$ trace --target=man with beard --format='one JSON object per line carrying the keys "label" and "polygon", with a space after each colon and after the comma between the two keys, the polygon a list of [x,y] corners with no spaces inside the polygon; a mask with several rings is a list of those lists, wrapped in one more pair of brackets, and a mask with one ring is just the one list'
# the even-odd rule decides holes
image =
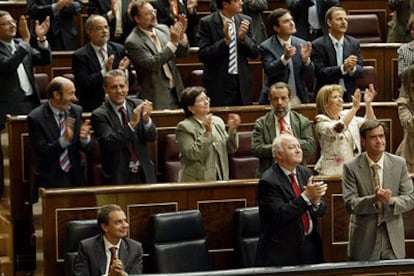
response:
{"label": "man with beard", "polygon": [[34,196],[33,200],[37,202],[37,189],[40,187],[52,188],[53,187],[71,187],[84,185],[86,183],[84,177],[84,169],[81,163],[80,149],[86,150],[90,148],[91,144],[90,131],[90,121],[86,120],[82,123],[81,115],[82,111],[81,107],[72,103],[77,101],[74,84],[68,79],[61,77],[56,77],[50,83],[47,88],[48,102],[36,108],[30,112],[27,119],[28,123],[30,142],[35,154],[36,160],[36,165],[34,177]]}
{"label": "man with beard", "polygon": [[259,102],[262,104],[269,104],[268,98],[269,88],[273,83],[280,81],[287,82],[292,92],[291,104],[305,103],[309,102],[308,92],[304,80],[304,76],[307,75],[313,76],[314,65],[310,59],[312,48],[311,42],[307,42],[292,35],[296,33],[295,23],[291,14],[287,9],[280,8],[271,12],[268,19],[268,26],[272,29],[273,35],[261,44],[259,48],[263,67],[266,74],[266,80],[260,96]]}
{"label": "man with beard", "polygon": [[363,60],[360,51],[360,43],[357,39],[345,34],[348,28],[347,12],[341,7],[334,6],[329,9],[326,14],[326,20],[329,30],[329,34],[312,41],[312,50],[311,59],[315,65],[316,84],[314,89],[315,93],[314,97],[316,100],[317,93],[321,87],[327,84],[337,84],[341,85],[344,91],[343,97],[345,102],[351,102],[353,94],[356,88],[356,79],[363,77]]}
{"label": "man with beard", "polygon": [[97,15],[90,15],[86,21],[85,25],[85,29],[91,41],[74,52],[72,58],[72,69],[75,79],[76,88],[79,99],[79,103],[83,108],[84,112],[91,112],[102,104],[105,94],[103,88],[103,79],[106,73],[113,69],[120,69],[125,71],[129,77],[129,83],[132,84],[134,80],[132,73],[128,71],[130,61],[126,55],[123,45],[109,41],[109,27],[107,21],[103,16]]}
{"label": "man with beard", "polygon": [[343,167],[343,176],[342,185],[343,197],[346,209],[350,213],[349,226],[349,232],[348,255],[352,261],[364,261],[394,259],[405,259],[405,242],[403,214],[414,207],[414,193],[412,180],[407,170],[405,159],[401,157],[385,152],[386,142],[386,129],[382,121],[368,120],[360,126],[361,142],[366,151],[352,160],[345,163]]}
{"label": "man with beard", "polygon": [[103,234],[82,240],[79,245],[78,254],[75,265],[75,271],[74,275],[79,276],[99,275],[118,276],[124,276],[130,274],[141,274],[143,268],[142,259],[143,251],[141,243],[127,237],[129,225],[125,214],[119,205],[111,204],[102,206],[97,215],[98,224]]}
{"label": "man with beard", "polygon": [[272,110],[256,120],[253,132],[252,143],[252,150],[254,155],[259,158],[260,163],[256,173],[256,177],[260,177],[264,171],[270,167],[274,162],[272,150],[272,142],[279,134],[286,133],[293,135],[297,138],[302,149],[304,156],[302,164],[306,164],[305,156],[313,155],[315,151],[315,142],[313,136],[312,128],[309,120],[302,115],[290,109],[291,90],[287,84],[282,82],[279,82],[274,84],[270,87],[269,100]]}

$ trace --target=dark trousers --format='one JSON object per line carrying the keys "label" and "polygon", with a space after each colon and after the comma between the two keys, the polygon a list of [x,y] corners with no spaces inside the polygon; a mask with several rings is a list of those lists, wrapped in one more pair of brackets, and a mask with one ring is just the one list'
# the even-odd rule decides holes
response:
{"label": "dark trousers", "polygon": [[225,79],[224,91],[225,97],[224,101],[223,106],[237,106],[242,105],[239,79],[239,75],[233,75],[229,74],[228,73],[226,81]]}

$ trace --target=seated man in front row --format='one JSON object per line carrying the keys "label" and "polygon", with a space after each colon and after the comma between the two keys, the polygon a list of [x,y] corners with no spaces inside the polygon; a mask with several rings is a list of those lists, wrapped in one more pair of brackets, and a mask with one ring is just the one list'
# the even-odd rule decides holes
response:
{"label": "seated man in front row", "polygon": [[134,240],[127,238],[128,229],[129,225],[127,221],[126,216],[122,209],[118,205],[111,204],[102,206],[98,213],[97,218],[99,226],[102,230],[102,234],[80,241],[78,253],[75,265],[75,276],[101,275],[112,276],[124,276],[130,274],[141,274],[143,266],[142,261],[143,250],[141,244]]}

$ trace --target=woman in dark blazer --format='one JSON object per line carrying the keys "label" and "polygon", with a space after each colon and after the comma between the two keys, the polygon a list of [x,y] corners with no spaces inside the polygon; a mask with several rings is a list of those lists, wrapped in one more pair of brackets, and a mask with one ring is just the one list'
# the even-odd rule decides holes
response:
{"label": "woman in dark blazer", "polygon": [[229,114],[228,122],[228,132],[226,131],[224,122],[219,116],[213,116],[210,112],[210,100],[206,95],[205,87],[191,87],[184,89],[181,103],[186,115],[186,119],[178,123],[176,130],[176,138],[180,153],[181,168],[179,174],[179,181],[187,182],[187,181],[218,180],[229,180],[228,154],[234,153],[238,147],[238,141],[237,129],[240,123],[240,117],[236,114]]}

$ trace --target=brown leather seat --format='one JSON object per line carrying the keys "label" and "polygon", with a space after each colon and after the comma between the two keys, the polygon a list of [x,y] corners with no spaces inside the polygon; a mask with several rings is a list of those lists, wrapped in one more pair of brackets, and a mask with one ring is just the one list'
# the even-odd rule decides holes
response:
{"label": "brown leather seat", "polygon": [[382,38],[378,16],[375,14],[349,14],[348,17],[348,29],[346,34],[359,39],[361,43],[377,43],[382,42]]}
{"label": "brown leather seat", "polygon": [[238,132],[239,138],[239,148],[234,154],[230,155],[229,161],[230,173],[230,179],[255,178],[255,174],[259,163],[259,159],[253,155],[251,148],[252,131],[244,131]]}
{"label": "brown leather seat", "polygon": [[164,150],[165,148],[164,161],[164,165],[165,181],[168,182],[177,182],[178,180],[178,174],[181,166],[179,158],[179,151],[178,147],[176,143],[176,135],[174,134],[169,134],[165,136]]}
{"label": "brown leather seat", "polygon": [[36,73],[35,75],[34,73],[35,80],[37,84],[39,91],[40,98],[41,102],[46,102],[48,98],[47,93],[47,87],[50,81],[50,79],[47,73]]}
{"label": "brown leather seat", "polygon": [[191,86],[202,86],[202,84],[203,70],[199,69],[200,70],[194,70],[191,72],[190,81]]}
{"label": "brown leather seat", "polygon": [[72,81],[73,83],[75,80],[75,78],[73,74],[71,73],[66,73],[62,74],[62,77],[64,77]]}
{"label": "brown leather seat", "polygon": [[376,76],[375,67],[371,66],[363,66],[363,77],[359,79],[357,79],[356,83],[358,88],[362,90],[362,91],[366,89],[370,83],[374,84],[374,87],[377,87],[377,81]]}

